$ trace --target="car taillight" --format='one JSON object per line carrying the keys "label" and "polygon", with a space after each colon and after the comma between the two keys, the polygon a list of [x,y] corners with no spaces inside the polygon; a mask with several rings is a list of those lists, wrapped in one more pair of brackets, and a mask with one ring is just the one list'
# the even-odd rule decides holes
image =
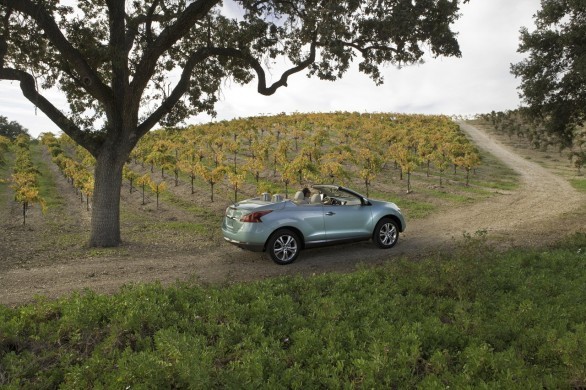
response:
{"label": "car taillight", "polygon": [[240,218],[240,222],[248,222],[255,223],[262,222],[261,217],[267,214],[272,212],[272,210],[266,210],[262,211],[258,211],[245,215]]}

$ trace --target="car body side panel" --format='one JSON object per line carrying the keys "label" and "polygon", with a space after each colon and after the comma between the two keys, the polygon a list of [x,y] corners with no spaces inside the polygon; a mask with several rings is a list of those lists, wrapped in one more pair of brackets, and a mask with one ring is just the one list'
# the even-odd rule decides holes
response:
{"label": "car body side panel", "polygon": [[403,216],[396,205],[392,203],[374,200],[370,200],[372,207],[373,221],[375,224],[382,218],[386,216],[394,216],[400,222],[399,231],[402,232],[406,229],[406,225],[405,220]]}
{"label": "car body side panel", "polygon": [[323,206],[320,203],[315,205],[302,205],[286,208],[280,212],[274,212],[269,214],[263,218],[263,222],[271,232],[281,228],[292,227],[298,230],[302,233],[304,242],[309,243],[322,241],[326,240],[326,234],[324,226]]}
{"label": "car body side panel", "polygon": [[374,228],[371,211],[372,206],[354,205],[349,206],[345,205],[326,205],[324,208],[324,216],[326,235],[328,241],[337,240],[366,238],[370,237]]}

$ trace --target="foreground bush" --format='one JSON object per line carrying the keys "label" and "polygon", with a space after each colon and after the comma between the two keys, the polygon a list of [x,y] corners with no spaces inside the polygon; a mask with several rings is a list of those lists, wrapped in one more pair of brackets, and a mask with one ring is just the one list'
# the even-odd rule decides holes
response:
{"label": "foreground bush", "polygon": [[0,387],[69,388],[265,388],[441,388],[449,387],[526,388],[578,388],[586,386],[586,302],[583,291],[586,284],[586,235],[578,235],[570,243],[547,252],[517,252],[480,256],[476,250],[455,258],[420,261],[390,261],[386,266],[343,275],[331,274],[312,277],[281,278],[222,287],[139,285],[127,287],[117,295],[107,296],[86,292],[54,302],[42,301],[15,309],[0,307]]}

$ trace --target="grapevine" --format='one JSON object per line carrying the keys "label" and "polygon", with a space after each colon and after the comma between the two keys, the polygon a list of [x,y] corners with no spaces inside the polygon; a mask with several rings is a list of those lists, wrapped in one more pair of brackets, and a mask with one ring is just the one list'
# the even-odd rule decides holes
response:
{"label": "grapevine", "polygon": [[33,164],[31,158],[29,146],[30,138],[25,135],[19,135],[14,142],[16,149],[16,161],[13,174],[11,178],[12,183],[11,187],[14,191],[14,199],[22,205],[23,225],[26,225],[26,216],[31,203],[38,203],[41,207],[43,214],[46,209],[46,205],[44,199],[40,196],[39,191],[38,180],[39,172]]}
{"label": "grapevine", "polygon": [[[346,185],[361,182],[367,197],[381,175],[396,175],[390,168],[394,165],[400,181],[406,177],[407,194],[414,192],[411,176],[420,173],[430,177],[432,169],[443,186],[446,169],[451,165],[466,171],[466,185],[470,185],[470,172],[481,163],[478,153],[463,135],[456,123],[446,116],[428,115],[411,115],[388,113],[366,114],[338,112],[331,114],[315,113],[256,117],[189,126],[181,131],[161,129],[149,133],[140,142],[131,156],[136,164],[149,165],[151,174],[157,167],[161,173],[161,184],[165,179],[165,172],[173,172],[175,188],[183,180],[191,186],[191,194],[195,193],[196,185],[209,185],[210,201],[214,201],[218,186],[223,189],[222,194],[232,192],[234,200],[267,191],[281,193],[288,197],[291,185],[305,186],[314,183],[338,183]],[[91,187],[86,177],[93,163],[84,151],[74,149],[67,136],[45,140],[55,162],[66,176],[88,199],[91,195]],[[131,194],[135,185],[142,188],[144,205],[144,189],[154,185],[152,174],[142,176],[126,166],[123,175],[129,181]],[[73,150],[74,159],[68,156],[63,150]]]}

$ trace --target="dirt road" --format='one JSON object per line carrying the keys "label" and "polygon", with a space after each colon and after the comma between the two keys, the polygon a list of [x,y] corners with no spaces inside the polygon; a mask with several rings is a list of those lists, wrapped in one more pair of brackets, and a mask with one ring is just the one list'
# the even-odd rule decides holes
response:
{"label": "dirt road", "polygon": [[[32,300],[36,294],[53,298],[86,288],[101,292],[114,292],[124,284],[159,281],[163,283],[191,280],[201,283],[226,283],[259,279],[272,276],[352,271],[360,263],[368,265],[377,264],[405,255],[415,257],[440,250],[448,250],[464,231],[471,234],[485,229],[491,241],[502,243],[504,247],[521,245],[530,246],[545,244],[562,233],[586,229],[583,225],[586,196],[578,192],[565,180],[533,162],[524,159],[473,126],[461,122],[461,127],[479,147],[485,149],[519,173],[521,180],[520,188],[512,192],[502,192],[486,201],[453,209],[449,212],[416,221],[408,221],[408,229],[403,235],[398,245],[391,251],[381,251],[369,242],[305,251],[293,265],[278,266],[257,253],[246,252],[226,244],[204,248],[185,254],[158,254],[151,256],[104,257],[79,259],[36,267],[11,269],[0,276],[0,304],[14,305]],[[582,213],[576,218],[576,212]]]}
{"label": "dirt road", "polygon": [[[493,240],[498,240],[504,245],[537,245],[549,242],[559,231],[575,231],[578,221],[574,221],[566,225],[561,222],[565,219],[572,220],[574,211],[583,210],[586,203],[586,196],[573,188],[568,181],[537,164],[525,159],[475,127],[462,122],[460,127],[476,145],[492,154],[520,175],[521,186],[517,190],[509,192],[503,191],[496,196],[482,203],[469,207],[465,206],[455,209],[449,214],[435,215],[431,218],[413,222],[409,228],[407,248],[412,245],[428,249],[436,245],[446,245],[452,236],[462,237],[462,232],[473,233],[483,230],[487,231]],[[586,229],[586,221],[581,227]]]}

